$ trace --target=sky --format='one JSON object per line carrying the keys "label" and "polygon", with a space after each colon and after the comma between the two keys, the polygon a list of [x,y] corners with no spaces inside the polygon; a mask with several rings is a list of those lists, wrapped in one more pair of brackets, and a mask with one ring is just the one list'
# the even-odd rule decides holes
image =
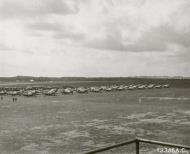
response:
{"label": "sky", "polygon": [[0,76],[15,76],[19,75],[34,76],[41,76],[62,77],[66,76],[103,77],[151,76],[190,76],[190,0],[91,0],[0,0]]}

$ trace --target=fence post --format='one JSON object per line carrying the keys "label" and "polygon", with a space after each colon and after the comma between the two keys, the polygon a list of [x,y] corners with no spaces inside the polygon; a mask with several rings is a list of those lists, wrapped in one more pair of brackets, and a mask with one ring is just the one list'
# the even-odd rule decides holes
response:
{"label": "fence post", "polygon": [[136,139],[136,154],[139,154],[139,141],[140,140]]}

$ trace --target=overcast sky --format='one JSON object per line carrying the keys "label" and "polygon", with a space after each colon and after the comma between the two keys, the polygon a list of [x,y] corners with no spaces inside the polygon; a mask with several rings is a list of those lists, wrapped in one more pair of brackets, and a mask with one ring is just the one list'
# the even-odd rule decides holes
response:
{"label": "overcast sky", "polygon": [[13,76],[20,75],[43,76],[85,76],[89,77],[98,76],[138,76],[142,75],[149,76],[160,76],[164,75],[175,76],[190,76],[190,0],[0,0],[0,76]]}

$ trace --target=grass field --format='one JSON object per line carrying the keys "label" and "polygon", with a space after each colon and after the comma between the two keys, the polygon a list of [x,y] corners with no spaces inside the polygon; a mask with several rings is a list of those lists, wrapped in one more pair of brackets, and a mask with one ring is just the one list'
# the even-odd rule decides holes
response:
{"label": "grass field", "polygon": [[[182,144],[190,145],[190,100],[143,100],[139,104],[139,97],[183,97],[187,98],[190,97],[190,88],[169,88],[167,89],[139,90],[133,91],[110,92],[68,95],[56,96],[40,96],[27,98],[22,96],[18,97],[18,102],[12,103],[12,97],[6,96],[0,102],[0,153],[5,154],[50,154],[73,153],[78,153],[98,148],[138,137]],[[131,153],[134,149],[129,146],[110,151],[111,153],[126,152]],[[145,145],[141,152],[148,153],[154,153],[155,147]]]}

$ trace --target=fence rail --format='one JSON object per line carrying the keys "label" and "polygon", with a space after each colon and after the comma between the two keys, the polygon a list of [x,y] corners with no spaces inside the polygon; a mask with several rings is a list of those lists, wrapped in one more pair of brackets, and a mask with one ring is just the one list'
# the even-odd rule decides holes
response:
{"label": "fence rail", "polygon": [[145,143],[157,145],[169,147],[180,148],[182,148],[186,150],[190,150],[190,146],[184,145],[176,144],[165,142],[158,141],[154,140],[150,140],[141,138],[138,138],[124,142],[120,143],[110,146],[108,146],[94,150],[82,153],[85,154],[94,154],[98,153],[112,149],[127,145],[134,143],[135,143],[136,147],[136,154],[139,154],[140,152],[140,143]]}

